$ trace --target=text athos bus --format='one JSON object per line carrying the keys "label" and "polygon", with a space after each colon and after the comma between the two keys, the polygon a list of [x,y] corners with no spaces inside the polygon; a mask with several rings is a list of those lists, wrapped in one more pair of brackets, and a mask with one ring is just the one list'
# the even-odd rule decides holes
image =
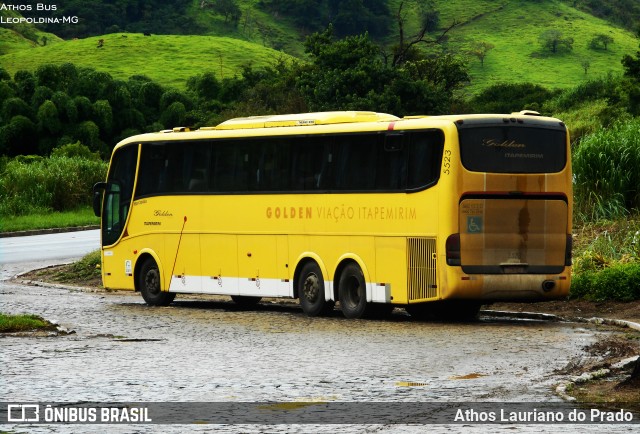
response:
{"label": "text athos bus", "polygon": [[182,128],[127,138],[114,147],[106,182],[94,186],[94,206],[102,218],[102,269],[105,288],[138,290],[150,305],[168,305],[178,293],[229,295],[239,304],[251,305],[264,297],[298,298],[303,311],[312,317],[332,310],[337,301],[345,317],[356,318],[387,312],[401,306],[413,315],[475,316],[481,304],[501,300],[545,300],[567,296],[570,284],[572,199],[568,132],[563,122],[527,111],[508,115],[458,115],[402,118],[375,112],[327,112],[240,118],[194,131]]}

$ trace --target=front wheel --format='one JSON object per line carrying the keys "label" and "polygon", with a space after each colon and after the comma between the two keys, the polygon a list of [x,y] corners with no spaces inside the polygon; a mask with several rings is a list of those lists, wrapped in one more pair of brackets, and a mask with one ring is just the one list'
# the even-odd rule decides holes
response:
{"label": "front wheel", "polygon": [[148,305],[155,306],[168,306],[175,298],[176,294],[162,291],[160,287],[160,275],[158,267],[156,263],[153,259],[149,258],[142,265],[138,276],[139,282],[139,288],[143,298]]}

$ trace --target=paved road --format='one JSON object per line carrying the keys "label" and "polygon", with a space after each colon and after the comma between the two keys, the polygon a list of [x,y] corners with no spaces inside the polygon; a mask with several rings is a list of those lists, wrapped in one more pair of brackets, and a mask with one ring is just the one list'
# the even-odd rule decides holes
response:
{"label": "paved road", "polygon": [[98,249],[100,245],[100,237],[99,230],[82,231],[21,237],[0,238],[0,264],[2,265],[0,279],[7,279],[26,269],[73,261],[94,250]]}
{"label": "paved road", "polygon": [[[594,326],[485,318],[475,323],[421,323],[399,312],[386,321],[347,320],[338,312],[327,318],[307,318],[298,307],[264,304],[251,311],[238,311],[230,301],[207,298],[180,298],[169,308],[146,307],[139,295],[130,293],[86,293],[65,289],[26,286],[13,282],[0,282],[0,311],[7,313],[31,312],[58,322],[76,334],[53,337],[0,337],[0,401],[40,402],[121,401],[153,402],[320,401],[410,401],[456,401],[551,402],[560,400],[552,390],[564,377],[556,372],[584,353],[582,349],[606,332]],[[363,426],[306,426],[216,427],[223,431],[316,432],[364,432]],[[425,427],[386,425],[367,427],[367,432],[423,432]],[[102,432],[104,426],[56,426],[55,432]],[[133,428],[135,432],[182,432],[185,427],[151,426]],[[12,427],[21,432],[51,432],[51,427]],[[428,427],[431,432],[459,432],[460,426]],[[530,432],[557,432],[552,426],[530,426]],[[35,263],[28,256],[25,263],[14,262],[15,270]],[[632,426],[618,427],[606,432],[633,432]],[[40,244],[41,240],[23,239],[22,247]],[[188,430],[210,431],[211,427],[189,425]],[[477,428],[483,432],[495,432],[496,426],[486,425]],[[583,427],[574,424],[566,429],[571,432],[584,432]],[[114,427],[113,432],[133,432],[131,427]],[[73,255],[82,249],[75,246]]]}

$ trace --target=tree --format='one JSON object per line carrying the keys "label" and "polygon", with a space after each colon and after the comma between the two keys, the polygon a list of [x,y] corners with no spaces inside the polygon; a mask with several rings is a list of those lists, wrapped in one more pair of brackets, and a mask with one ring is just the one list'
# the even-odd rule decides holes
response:
{"label": "tree", "polygon": [[473,43],[469,52],[472,55],[478,58],[481,62],[481,66],[484,67],[484,60],[488,52],[494,48],[494,45],[490,43],[482,41],[478,41]]}
{"label": "tree", "polygon": [[591,65],[589,60],[585,59],[581,61],[581,65],[584,71],[585,75],[588,73],[588,70],[590,66]]}
{"label": "tree", "polygon": [[4,68],[0,66],[0,81],[10,81],[11,79],[11,77],[9,73]]}
{"label": "tree", "polygon": [[15,82],[19,97],[26,101],[30,101],[32,97],[36,87],[36,79],[30,71],[22,70],[18,70],[14,75],[14,82]]}
{"label": "tree", "polygon": [[111,133],[113,122],[113,113],[112,108],[108,100],[97,100],[92,106],[92,119],[99,128],[102,134],[107,134]]}
{"label": "tree", "polygon": [[38,66],[35,73],[37,80],[38,86],[45,86],[53,90],[58,90],[61,78],[59,69],[56,65],[50,64],[45,64]]}
{"label": "tree", "polygon": [[426,12],[423,17],[419,31],[411,37],[407,38],[405,32],[406,15],[403,11],[405,1],[401,1],[395,16],[398,27],[398,43],[393,51],[392,65],[396,66],[408,60],[410,60],[418,56],[415,51],[418,44],[434,45],[442,42],[445,38],[447,33],[453,28],[459,24],[455,21],[448,27],[441,32],[439,36],[432,39],[427,36],[432,23],[429,19],[426,18]]}
{"label": "tree", "polygon": [[108,155],[108,150],[104,143],[100,139],[100,128],[91,120],[82,122],[76,126],[74,133],[74,137],[89,148],[92,152],[98,152],[103,155]]}
{"label": "tree", "polygon": [[[624,73],[625,77],[627,77],[640,83],[640,49],[636,54],[635,58],[628,54],[624,55],[622,61],[623,67],[625,71]],[[640,28],[638,31],[638,37],[640,37]]]}
{"label": "tree", "polygon": [[426,29],[428,33],[436,31],[440,23],[440,12],[436,9],[433,1],[428,1],[421,5],[422,7],[420,12],[421,14],[421,23],[422,27]]}
{"label": "tree", "polygon": [[[630,112],[634,114],[640,114],[640,49],[634,57],[628,54],[623,57],[622,62],[625,71],[624,74],[627,82],[626,87],[626,92],[628,96],[629,106]],[[639,26],[637,34],[640,38],[640,28]]]}
{"label": "tree", "polygon": [[602,48],[605,50],[607,50],[609,44],[613,43],[614,39],[610,36],[603,34],[596,34],[591,40],[589,44],[589,47],[593,49],[598,49]]}
{"label": "tree", "polygon": [[241,11],[235,0],[213,0],[210,2],[206,2],[203,0],[200,5],[201,8],[207,7],[212,9],[216,13],[223,16],[225,19],[225,23],[231,22],[236,26],[241,16]]}
{"label": "tree", "polygon": [[195,94],[200,100],[213,100],[217,99],[221,86],[214,73],[210,72],[206,72],[200,75],[191,77],[187,80],[187,89]]}
{"label": "tree", "polygon": [[45,86],[37,86],[34,91],[31,100],[31,104],[34,109],[39,108],[45,101],[50,99],[53,95],[53,91],[49,88]]}
{"label": "tree", "polygon": [[26,155],[35,153],[37,149],[37,129],[35,124],[28,118],[22,115],[18,115],[11,118],[10,122],[0,128],[0,154],[5,155],[14,156],[24,154]]}
{"label": "tree", "polygon": [[543,103],[553,97],[554,93],[543,87],[532,83],[510,83],[508,84],[499,84],[493,85],[485,89],[471,100],[472,111],[476,113],[509,113],[525,109],[540,110]]}
{"label": "tree", "polygon": [[21,115],[31,119],[35,118],[34,117],[34,112],[31,106],[24,102],[21,98],[13,97],[5,100],[2,104],[0,114],[0,120],[9,120],[15,116]]}
{"label": "tree", "polygon": [[61,123],[59,118],[58,111],[54,103],[50,100],[47,100],[42,103],[38,109],[37,116],[39,123],[39,129],[45,133],[45,134],[54,135],[60,132],[61,128]]}
{"label": "tree", "polygon": [[66,93],[61,91],[53,92],[51,99],[56,106],[61,121],[65,124],[73,124],[77,122],[77,118],[78,114],[76,106],[73,100]]}
{"label": "tree", "polygon": [[296,84],[311,110],[371,110],[394,113],[398,115],[423,114],[440,114],[449,111],[453,97],[453,90],[469,79],[463,62],[449,55],[415,59],[398,64],[389,64],[383,60],[379,49],[370,39],[367,34],[356,36],[350,36],[340,40],[334,41],[330,27],[327,31],[310,36],[305,44],[307,51],[311,56],[311,64],[302,66]]}
{"label": "tree", "polygon": [[160,121],[161,121],[165,128],[172,128],[176,127],[185,126],[186,113],[187,113],[185,106],[182,102],[176,101],[172,103],[162,112]]}
{"label": "tree", "polygon": [[391,15],[386,0],[327,0],[330,18],[330,22],[334,25],[336,35],[343,36],[360,34],[367,32],[375,37],[381,37],[388,34],[391,21]]}
{"label": "tree", "polygon": [[555,29],[549,29],[544,32],[539,36],[539,40],[545,50],[546,49],[551,50],[554,54],[560,51],[565,49],[569,51],[573,49],[574,38],[568,37],[564,37],[563,33],[559,30]]}
{"label": "tree", "polygon": [[312,64],[302,68],[296,84],[312,110],[366,109],[370,102],[367,97],[369,92],[382,93],[384,84],[389,82],[391,69],[386,68],[380,57],[378,47],[372,42],[367,34],[356,36],[349,36],[337,41],[333,40],[333,29],[331,25],[325,32],[312,34],[305,43],[306,52],[312,56]]}
{"label": "tree", "polygon": [[185,94],[184,93],[174,89],[169,89],[163,93],[160,99],[160,107],[161,111],[166,110],[172,103],[177,102],[181,102],[186,109],[191,109],[193,105],[193,102],[190,97]]}

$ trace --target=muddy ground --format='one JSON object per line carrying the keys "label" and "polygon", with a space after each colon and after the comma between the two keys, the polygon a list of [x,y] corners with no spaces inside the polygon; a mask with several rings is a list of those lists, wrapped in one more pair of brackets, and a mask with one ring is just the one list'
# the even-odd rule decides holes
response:
{"label": "muddy ground", "polygon": [[[631,378],[634,362],[628,361],[640,353],[640,333],[636,330],[617,326],[611,334],[586,347],[587,356],[573,359],[562,369],[557,372],[578,379],[567,386],[566,394],[582,402],[596,403],[631,403],[640,411],[640,378]],[[629,321],[640,324],[640,301],[626,303],[618,302],[592,302],[581,300],[566,300],[536,303],[496,303],[484,306],[483,309],[494,311],[523,312],[532,312],[556,315],[559,320],[579,322],[594,318],[602,318]],[[91,291],[104,291],[98,274],[89,274],[80,279],[69,271],[69,266],[57,266],[30,272],[19,277],[20,281],[43,281],[84,287]],[[272,303],[298,303],[294,300],[268,300]],[[620,360],[627,360],[627,364],[620,364]],[[599,373],[592,379],[587,379],[595,373]],[[219,297],[225,300],[229,297]]]}

